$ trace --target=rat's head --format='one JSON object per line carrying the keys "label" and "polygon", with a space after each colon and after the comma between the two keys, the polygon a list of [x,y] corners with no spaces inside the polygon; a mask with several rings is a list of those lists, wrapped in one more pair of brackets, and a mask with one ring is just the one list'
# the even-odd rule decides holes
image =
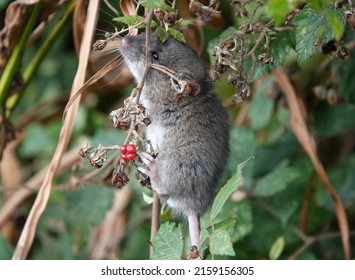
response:
{"label": "rat's head", "polygon": [[[150,47],[151,63],[162,65],[172,70],[178,74],[183,74],[187,77],[196,81],[197,83],[202,84],[206,78],[206,68],[204,63],[190,47],[170,37],[163,43],[160,41],[155,32],[150,35]],[[141,34],[136,36],[127,36],[122,39],[121,52],[125,60],[125,61],[136,80],[140,80],[143,74],[145,66],[145,57],[146,53],[145,34]],[[155,69],[150,69],[145,83],[151,84],[169,82],[170,78],[169,76]]]}

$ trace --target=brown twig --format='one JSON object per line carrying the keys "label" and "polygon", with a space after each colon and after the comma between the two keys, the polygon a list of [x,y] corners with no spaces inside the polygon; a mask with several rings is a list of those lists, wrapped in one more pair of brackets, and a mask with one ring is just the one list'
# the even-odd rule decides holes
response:
{"label": "brown twig", "polygon": [[[48,167],[42,170],[35,175],[25,183],[24,183],[23,187],[19,187],[3,205],[0,209],[0,229],[4,223],[11,215],[21,204],[25,200],[36,191],[38,190],[43,180],[48,169]],[[57,174],[62,174],[66,170],[71,167],[81,159],[78,155],[76,148],[70,151],[69,151],[64,155],[62,160],[60,163]]]}
{"label": "brown twig", "polygon": [[277,68],[274,72],[277,82],[285,94],[286,99],[291,112],[290,122],[296,137],[303,148],[311,160],[315,170],[319,178],[331,196],[335,204],[335,209],[341,235],[345,259],[351,259],[351,250],[349,236],[349,229],[348,222],[344,206],[338,194],[328,178],[326,171],[318,156],[314,137],[311,134],[307,127],[304,117],[302,116],[302,112],[300,104],[301,101],[297,98],[296,93],[289,79],[281,68]]}
{"label": "brown twig", "polygon": [[[152,212],[151,223],[151,230],[150,241],[152,241],[156,234],[159,228],[159,223],[160,209],[160,205],[159,196],[154,191],[153,196]],[[152,246],[150,246],[150,258],[152,258],[154,251]]]}
{"label": "brown twig", "polygon": [[309,183],[306,189],[305,196],[303,200],[303,203],[300,214],[300,227],[302,231],[302,232],[306,233],[307,231],[307,226],[309,211],[310,206],[311,202],[312,189],[312,185],[313,184]]}
{"label": "brown twig", "polygon": [[[64,152],[67,147],[74,123],[74,122],[80,99],[78,99],[69,110],[67,117],[62,127],[57,146],[49,167],[30,212],[23,230],[20,237],[13,255],[13,259],[25,259],[27,256],[33,242],[38,222],[47,204],[53,180],[55,177],[57,172]],[[90,1],[87,11],[86,21],[79,56],[79,64],[73,84],[71,95],[72,95],[84,84],[86,72],[92,40],[98,14],[100,1],[96,0],[97,1]]]}

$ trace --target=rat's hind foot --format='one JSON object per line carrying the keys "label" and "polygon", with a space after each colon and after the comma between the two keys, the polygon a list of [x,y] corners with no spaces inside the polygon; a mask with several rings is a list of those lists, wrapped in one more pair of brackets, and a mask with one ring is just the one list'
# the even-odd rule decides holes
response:
{"label": "rat's hind foot", "polygon": [[202,260],[202,259],[198,251],[197,247],[193,245],[194,246],[191,246],[190,250],[189,259],[192,260]]}

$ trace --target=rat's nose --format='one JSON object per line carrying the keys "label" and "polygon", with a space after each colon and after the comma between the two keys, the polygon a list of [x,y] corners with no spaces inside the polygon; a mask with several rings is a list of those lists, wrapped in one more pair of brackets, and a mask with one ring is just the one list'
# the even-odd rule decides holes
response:
{"label": "rat's nose", "polygon": [[129,46],[132,41],[132,40],[131,36],[125,36],[122,40],[122,46]]}

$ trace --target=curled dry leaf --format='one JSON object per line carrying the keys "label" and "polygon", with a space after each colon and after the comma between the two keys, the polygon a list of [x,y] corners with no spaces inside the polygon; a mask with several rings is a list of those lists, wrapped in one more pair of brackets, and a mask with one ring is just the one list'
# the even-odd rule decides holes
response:
{"label": "curled dry leaf", "polygon": [[18,1],[10,3],[6,11],[5,21],[4,28],[0,32],[0,69],[4,68],[7,62],[8,57],[10,54],[19,34],[22,29],[24,22],[26,19],[26,15],[31,7],[23,4]]}
{"label": "curled dry leaf", "polygon": [[[136,4],[134,0],[121,0],[120,2],[120,6],[122,11],[125,17],[130,15],[135,16],[137,15],[137,11]],[[130,30],[130,34],[133,35],[137,35],[138,33],[138,29],[136,28],[131,28]]]}
{"label": "curled dry leaf", "polygon": [[134,0],[121,0],[120,3],[120,7],[122,11],[122,12],[125,16],[132,15],[136,15],[136,5]]}

